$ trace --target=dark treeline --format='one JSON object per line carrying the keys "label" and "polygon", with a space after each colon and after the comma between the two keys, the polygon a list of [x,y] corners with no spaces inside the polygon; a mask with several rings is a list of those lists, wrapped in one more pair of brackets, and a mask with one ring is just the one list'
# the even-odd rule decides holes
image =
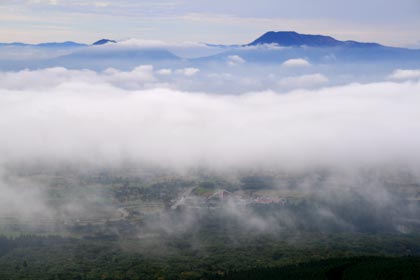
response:
{"label": "dark treeline", "polygon": [[259,235],[235,238],[204,232],[144,239],[110,241],[99,237],[94,239],[28,235],[13,237],[0,236],[0,279],[75,280],[91,280],[95,279],[116,280],[163,279],[211,279],[224,280],[247,279],[380,279],[418,279],[420,264],[420,256],[419,240],[415,236],[339,235],[304,237],[305,241],[297,239],[286,243],[281,237]]}
{"label": "dark treeline", "polygon": [[371,257],[357,258],[342,258],[312,262],[298,264],[281,267],[261,268],[256,268],[248,270],[227,272],[224,276],[221,276],[217,279],[224,280],[266,280],[289,279],[329,279],[333,280],[340,279],[379,279],[383,280],[420,279],[420,257],[407,257],[393,258]]}

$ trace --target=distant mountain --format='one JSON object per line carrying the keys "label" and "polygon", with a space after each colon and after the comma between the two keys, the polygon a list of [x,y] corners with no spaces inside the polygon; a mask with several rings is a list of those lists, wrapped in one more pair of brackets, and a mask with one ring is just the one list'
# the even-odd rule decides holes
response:
{"label": "distant mountain", "polygon": [[32,45],[18,42],[14,42],[12,43],[0,43],[0,47],[3,46],[12,46],[16,47],[25,46],[30,46]]}
{"label": "distant mountain", "polygon": [[[341,41],[329,36],[300,34],[296,32],[275,32],[271,31],[264,34],[253,42],[243,45],[228,45],[206,44],[205,53],[194,57],[184,56],[175,50],[167,49],[163,46],[134,46],[122,44],[112,44],[117,41],[106,39],[102,39],[89,45],[69,41],[58,43],[27,44],[23,43],[0,43],[3,56],[0,60],[0,69],[17,69],[61,66],[69,68],[84,68],[96,70],[102,70],[111,67],[122,69],[131,69],[141,64],[152,64],[160,68],[203,67],[213,67],[219,63],[225,65],[233,58],[239,58],[248,63],[269,64],[280,64],[289,59],[304,58],[314,65],[318,64],[329,65],[341,63],[353,64],[358,63],[381,63],[389,65],[417,69],[420,62],[420,50],[389,47],[374,43],[365,43],[354,41]],[[31,50],[28,46],[44,51],[48,56],[36,58],[37,52],[33,52],[35,56],[31,61],[5,55],[7,51],[4,46]],[[268,44],[276,44],[287,47],[281,48]],[[210,53],[207,49],[212,49]]]}
{"label": "distant mountain", "polygon": [[291,31],[283,31],[277,32],[271,31],[264,34],[260,37],[254,41],[244,46],[253,46],[265,44],[277,44],[281,46],[290,47],[308,46],[313,47],[379,47],[382,45],[375,43],[365,43],[353,41],[340,41],[330,36],[301,34]]}
{"label": "distant mountain", "polygon": [[49,60],[45,63],[50,67],[60,66],[73,69],[78,68],[85,68],[97,70],[103,70],[112,67],[120,69],[132,69],[132,68],[142,64],[154,64],[165,63],[169,64],[181,61],[180,58],[169,51],[162,49],[147,49],[125,48],[124,47],[118,48],[96,48],[91,46],[73,52],[69,54],[61,56]]}
{"label": "distant mountain", "polygon": [[43,43],[35,45],[35,46],[40,47],[60,48],[61,47],[81,47],[88,46],[85,44],[79,43],[71,41],[67,41],[65,42],[55,42]]}
{"label": "distant mountain", "polygon": [[106,39],[102,39],[100,40],[99,40],[93,43],[92,45],[102,45],[110,43],[118,43],[114,40]]}
{"label": "distant mountain", "polygon": [[[366,43],[354,41],[341,41],[329,36],[300,34],[296,32],[289,31],[277,32],[269,31],[254,41],[248,44],[238,46],[218,45],[211,45],[225,50],[221,53],[205,57],[194,59],[198,63],[207,63],[211,61],[227,62],[231,56],[239,56],[246,61],[252,63],[278,63],[289,59],[304,58],[314,63],[330,64],[337,63],[363,63],[375,61],[375,63],[383,62],[390,63],[400,63],[404,62],[404,65],[415,65],[420,59],[420,50],[408,49],[384,46],[376,43]],[[288,48],[279,48],[270,46],[270,44],[274,44]]]}
{"label": "distant mountain", "polygon": [[80,43],[79,43],[71,41],[68,41],[64,42],[51,42],[36,44],[30,44],[18,42],[8,43],[0,43],[0,46],[4,46],[21,47],[32,47],[51,48],[65,48],[84,47],[88,45]]}

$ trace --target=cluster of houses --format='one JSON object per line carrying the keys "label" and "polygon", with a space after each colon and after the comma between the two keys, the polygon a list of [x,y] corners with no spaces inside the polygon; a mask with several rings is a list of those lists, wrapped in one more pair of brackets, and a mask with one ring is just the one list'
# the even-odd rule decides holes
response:
{"label": "cluster of houses", "polygon": [[243,197],[230,192],[226,190],[219,190],[206,197],[190,195],[191,196],[184,196],[174,204],[177,207],[172,207],[173,210],[180,206],[184,207],[193,208],[215,208],[219,207],[224,203],[232,203],[238,206],[242,206],[254,204],[262,204],[266,205],[271,204],[286,204],[289,202],[289,198],[281,197],[261,196],[257,197],[243,198]]}

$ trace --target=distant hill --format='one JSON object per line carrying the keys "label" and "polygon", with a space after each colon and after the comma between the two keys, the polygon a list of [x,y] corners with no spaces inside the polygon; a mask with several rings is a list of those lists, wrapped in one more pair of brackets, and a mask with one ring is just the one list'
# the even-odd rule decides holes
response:
{"label": "distant hill", "polygon": [[110,43],[118,43],[114,40],[106,39],[102,39],[100,40],[99,40],[93,43],[92,45],[102,45]]}
{"label": "distant hill", "polygon": [[340,41],[330,36],[301,34],[291,31],[283,31],[277,32],[271,31],[264,34],[260,37],[254,41],[245,46],[252,46],[266,44],[277,44],[281,46],[292,47],[306,46],[315,47],[341,47],[345,46],[350,47],[379,47],[382,45],[375,43],[365,43],[353,41]]}
{"label": "distant hill", "polygon": [[37,44],[36,46],[41,47],[50,47],[54,48],[67,47],[83,47],[88,45],[80,43],[79,43],[71,41],[65,41],[67,42],[56,43],[58,42],[53,42]]}
{"label": "distant hill", "polygon": [[211,61],[227,62],[231,56],[239,56],[246,61],[252,63],[278,63],[289,59],[304,58],[314,63],[332,64],[333,63],[354,63],[379,62],[388,63],[395,62],[402,63],[408,67],[417,67],[420,56],[420,50],[392,47],[386,46],[376,43],[369,43],[353,41],[341,41],[329,36],[301,34],[293,31],[283,31],[277,32],[271,31],[264,34],[249,44],[241,45],[223,45],[207,44],[208,46],[217,47],[224,51],[214,55],[195,59],[199,63],[207,63]]}
{"label": "distant hill", "polygon": [[105,47],[103,48],[95,48],[93,46],[81,49],[66,55],[60,56],[45,62],[50,67],[60,66],[68,68],[85,68],[97,70],[103,70],[112,67],[122,69],[132,69],[132,68],[142,64],[175,63],[181,60],[179,57],[168,51],[163,49],[142,49],[118,47],[114,48]]}
{"label": "distant hill", "polygon": [[88,45],[80,43],[79,43],[71,41],[68,41],[64,42],[51,42],[36,44],[30,44],[18,42],[8,43],[0,43],[0,46],[4,46],[21,47],[32,47],[51,48],[65,48],[84,47]]}
{"label": "distant hill", "polygon": [[[215,52],[204,52],[203,56],[189,57],[184,57],[169,47],[161,46],[135,46],[123,44],[115,44],[115,40],[105,38],[88,45],[70,41],[62,42],[53,42],[37,44],[13,43],[0,43],[0,48],[4,51],[0,61],[0,69],[14,69],[36,68],[60,66],[70,68],[85,68],[97,70],[101,70],[111,67],[123,69],[130,69],[141,64],[149,64],[158,65],[162,68],[180,67],[213,67],[218,63],[225,65],[233,58],[239,58],[247,63],[270,64],[278,64],[290,59],[303,58],[313,64],[364,63],[381,63],[394,67],[417,69],[420,62],[420,50],[408,49],[384,46],[376,43],[366,43],[354,41],[341,41],[329,36],[301,34],[291,31],[285,31],[277,32],[271,31],[264,34],[249,44],[228,45],[206,44],[209,49],[214,48]],[[28,49],[28,53],[34,53],[29,59],[22,59],[18,55],[7,57],[7,51],[9,47],[12,52],[19,53],[14,50],[21,48],[23,56],[23,50]],[[37,57],[38,51],[42,51],[43,56]],[[37,52],[32,52],[30,48],[35,48]],[[188,47],[183,52],[189,52]]]}

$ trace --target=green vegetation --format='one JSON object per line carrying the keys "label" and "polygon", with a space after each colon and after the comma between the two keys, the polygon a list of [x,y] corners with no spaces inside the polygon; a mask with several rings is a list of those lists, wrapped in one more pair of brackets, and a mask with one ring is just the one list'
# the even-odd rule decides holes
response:
{"label": "green vegetation", "polygon": [[360,280],[365,279],[391,280],[412,279],[420,279],[420,257],[406,257],[394,258],[372,257],[360,257],[356,258],[341,258],[319,261],[315,261],[280,267],[262,268],[255,268],[249,270],[228,272],[219,279],[226,280],[266,280],[289,279],[356,279]]}
{"label": "green vegetation", "polygon": [[329,234],[308,234],[297,237],[284,235],[278,236],[247,233],[230,236],[223,233],[223,226],[209,224],[199,230],[181,234],[152,236],[129,239],[100,235],[78,239],[53,236],[23,236],[12,238],[0,237],[0,279],[36,279],[41,280],[48,279],[93,279],[118,279],[122,280],[141,279],[218,279],[222,280],[247,279],[309,279],[342,279],[327,277],[338,274],[343,275],[344,279],[394,279],[399,275],[403,279],[411,279],[419,273],[420,257],[402,257],[406,255],[420,255],[420,237],[412,235]]}
{"label": "green vegetation", "polygon": [[[22,222],[15,217],[5,217],[0,224],[0,280],[91,280],[206,279],[210,280],[265,279],[417,279],[419,274],[420,240],[420,228],[416,214],[419,204],[398,194],[394,194],[392,207],[382,207],[364,196],[342,191],[331,198],[315,193],[308,194],[296,188],[297,179],[279,178],[248,175],[235,181],[209,177],[161,178],[144,178],[117,176],[106,173],[90,177],[57,177],[48,188],[48,210],[57,215]],[[258,198],[283,198],[274,203],[256,202]],[[227,198],[217,195],[219,190],[228,190]],[[299,193],[299,199],[278,193]],[[281,182],[282,190],[274,187],[275,182]]]}

